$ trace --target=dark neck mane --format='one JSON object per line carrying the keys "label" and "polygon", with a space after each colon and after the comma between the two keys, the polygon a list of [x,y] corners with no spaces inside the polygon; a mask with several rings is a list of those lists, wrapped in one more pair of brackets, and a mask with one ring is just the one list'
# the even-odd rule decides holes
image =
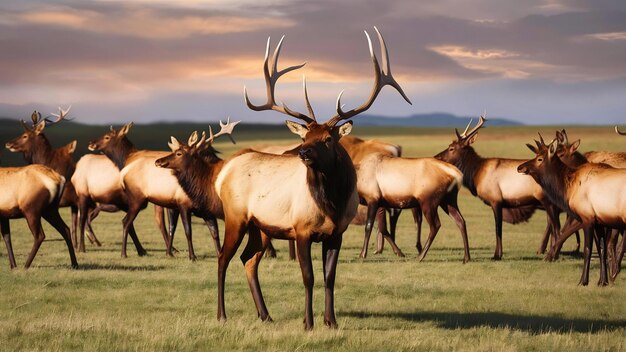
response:
{"label": "dark neck mane", "polygon": [[557,205],[561,209],[578,220],[580,219],[570,208],[566,198],[567,186],[569,183],[574,169],[564,164],[560,159],[556,158],[550,167],[537,181],[542,186],[544,193],[552,203]]}
{"label": "dark neck mane", "polygon": [[215,190],[214,183],[216,177],[225,162],[219,158],[213,162],[209,162],[199,157],[192,157],[190,162],[184,169],[184,171],[173,171],[180,185],[192,201],[195,213],[202,217],[211,215],[221,219],[224,218],[223,210],[221,202]]}
{"label": "dark neck mane", "polygon": [[42,133],[40,137],[35,139],[35,144],[31,151],[32,152],[24,152],[23,156],[26,162],[30,164],[39,164],[47,166],[51,168],[60,174],[66,177],[70,176],[74,173],[75,165],[70,155],[69,157],[63,154],[63,148],[54,149],[48,140]]}
{"label": "dark neck mane", "polygon": [[350,158],[344,148],[339,144],[337,144],[334,165],[325,170],[315,170],[307,166],[307,182],[309,190],[317,205],[337,224],[340,218],[345,212],[350,196],[356,185],[356,173]]}
{"label": "dark neck mane", "polygon": [[475,180],[476,175],[481,167],[484,159],[477,154],[473,147],[467,147],[464,152],[455,165],[463,174],[463,183],[470,191],[475,197],[477,194]]}
{"label": "dark neck mane", "polygon": [[110,158],[113,162],[120,170],[123,169],[129,156],[138,150],[134,146],[130,140],[124,136],[118,143],[114,148],[110,148],[103,152],[105,155]]}

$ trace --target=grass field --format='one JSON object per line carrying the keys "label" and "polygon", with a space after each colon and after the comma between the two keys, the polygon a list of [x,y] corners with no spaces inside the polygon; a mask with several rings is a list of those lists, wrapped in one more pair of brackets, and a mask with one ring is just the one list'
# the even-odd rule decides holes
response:
{"label": "grass field", "polygon": [[[491,262],[495,244],[494,228],[491,210],[464,190],[460,193],[460,208],[467,222],[472,262],[462,265],[462,242],[456,226],[441,211],[442,227],[425,261],[416,263],[414,228],[409,213],[401,216],[398,232],[398,243],[408,257],[396,258],[387,245],[383,255],[370,255],[365,261],[357,258],[362,243],[363,227],[351,226],[345,234],[337,275],[336,307],[339,329],[330,330],[323,326],[323,282],[321,270],[321,244],[312,246],[316,279],[314,294],[315,331],[303,331],[304,291],[298,263],[287,261],[286,242],[277,241],[278,258],[262,260],[259,277],[274,324],[259,322],[240,261],[236,257],[229,268],[226,285],[226,307],[229,320],[224,323],[216,322],[216,257],[206,229],[198,220],[194,222],[195,248],[200,260],[191,264],[187,259],[184,236],[179,228],[175,244],[181,251],[175,259],[166,258],[162,241],[153,222],[151,207],[140,215],[135,226],[150,255],[140,258],[131,250],[129,259],[120,259],[121,214],[103,214],[93,223],[103,247],[88,246],[87,253],[78,255],[80,270],[70,270],[66,249],[58,234],[46,226],[47,238],[30,269],[9,271],[5,249],[0,250],[0,351],[36,350],[45,351],[85,350],[112,351],[214,350],[339,351],[435,350],[486,351],[626,351],[626,283],[623,273],[611,287],[601,288],[594,286],[599,274],[597,257],[592,260],[590,287],[577,287],[583,260],[566,255],[556,263],[546,263],[536,253],[546,214],[538,211],[529,223],[504,227],[504,260]],[[405,156],[429,156],[445,148],[453,136],[451,129],[372,129],[355,127],[354,134],[367,138],[375,137],[403,145]],[[523,145],[536,137],[537,127],[485,128],[476,142],[476,150],[484,156],[531,157],[531,152]],[[581,149],[626,150],[626,138],[615,135],[610,127],[568,128],[570,139],[583,138]],[[227,155],[247,145],[296,142],[286,133],[273,135],[271,141],[249,132],[238,135],[239,145],[233,146],[222,142],[216,146]],[[13,241],[18,265],[23,265],[33,240],[23,220],[13,220]],[[544,136],[553,135],[555,128],[541,127]],[[565,244],[565,251],[574,247],[572,239]]]}

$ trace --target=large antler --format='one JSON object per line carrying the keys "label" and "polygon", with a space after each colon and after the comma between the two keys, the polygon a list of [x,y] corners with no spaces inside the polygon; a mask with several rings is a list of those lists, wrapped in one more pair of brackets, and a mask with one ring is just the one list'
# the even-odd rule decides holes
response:
{"label": "large antler", "polygon": [[[230,139],[233,144],[237,144],[234,140],[231,135],[235,126],[241,121],[230,122],[230,118],[229,116],[226,123],[222,123],[221,119],[219,122],[221,130],[217,134],[213,134],[213,132],[211,126],[209,126],[209,137],[207,141],[208,143],[212,144],[215,139],[216,138],[222,135],[226,135]],[[204,134],[202,138],[203,140],[204,138]],[[201,144],[203,143],[197,143],[199,144],[197,145]]]}
{"label": "large antler", "polygon": [[56,119],[52,120],[48,118],[45,119],[46,123],[46,126],[48,126],[56,124],[64,120],[68,120],[67,115],[70,109],[71,109],[71,104],[66,110],[62,109],[59,105],[59,112],[58,114],[54,113],[49,114],[57,118]]}
{"label": "large antler", "polygon": [[267,95],[267,103],[260,105],[255,105],[251,103],[248,96],[246,87],[244,85],[244,96],[246,105],[251,109],[255,111],[272,110],[285,114],[304,121],[308,124],[316,121],[315,117],[309,101],[306,86],[306,81],[303,77],[303,84],[306,103],[310,116],[291,110],[283,102],[281,106],[277,105],[275,99],[275,85],[279,78],[285,74],[303,67],[307,63],[288,67],[282,70],[278,71],[278,59],[284,38],[283,36],[276,47],[271,59],[271,68],[269,61],[270,38],[268,38],[265,55],[264,64],[264,73]]}
{"label": "large antler", "polygon": [[371,93],[367,101],[357,108],[347,111],[342,110],[341,98],[343,93],[343,90],[337,98],[336,109],[337,114],[330,119],[327,123],[330,126],[335,126],[339,121],[348,119],[357,115],[369,109],[384,86],[389,85],[395,88],[409,104],[413,104],[411,102],[395,79],[393,77],[391,71],[387,48],[384,39],[376,27],[374,27],[380,43],[382,63],[382,70],[379,64],[377,57],[374,53],[372,43],[369,34],[365,31],[364,31],[367,38],[371,58],[374,66],[375,80]]}
{"label": "large antler", "polygon": [[484,124],[487,120],[484,116],[486,115],[486,114],[479,116],[479,120],[477,124],[468,132],[468,130],[471,124],[472,120],[470,120],[469,124],[468,124],[463,133],[459,134],[458,130],[456,128],[455,131],[456,135],[459,140],[464,140],[468,139],[476,133]]}
{"label": "large antler", "polygon": [[615,129],[616,133],[620,135],[626,135],[626,131],[624,132],[619,130],[618,126],[616,124]]}

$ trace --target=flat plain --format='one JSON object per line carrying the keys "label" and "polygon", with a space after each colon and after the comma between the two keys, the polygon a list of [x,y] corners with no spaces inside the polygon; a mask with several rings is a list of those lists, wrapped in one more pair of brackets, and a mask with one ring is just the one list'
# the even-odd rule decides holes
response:
{"label": "flat plain", "polygon": [[[320,244],[312,245],[316,282],[314,292],[315,331],[303,331],[304,291],[298,263],[287,260],[287,242],[275,241],[279,257],[262,259],[259,278],[273,323],[263,323],[257,317],[242,267],[237,254],[229,267],[226,284],[227,322],[217,322],[216,256],[206,228],[198,219],[194,220],[194,245],[200,260],[189,262],[181,225],[176,235],[175,245],[180,251],[176,258],[166,258],[163,241],[154,224],[151,205],[141,213],[135,225],[149,256],[138,257],[130,244],[128,259],[120,258],[122,213],[102,214],[93,224],[103,247],[87,246],[87,253],[78,253],[79,269],[70,271],[68,253],[59,235],[46,225],[47,237],[30,269],[9,270],[5,248],[0,249],[0,351],[56,351],[79,350],[108,351],[219,350],[324,351],[477,351],[626,351],[626,281],[622,273],[613,285],[603,288],[594,285],[600,274],[596,255],[592,260],[590,286],[577,286],[582,267],[582,258],[565,254],[558,262],[546,263],[536,252],[546,220],[545,213],[538,210],[528,223],[504,226],[504,260],[492,262],[495,240],[492,211],[464,189],[460,194],[460,208],[467,222],[472,262],[462,265],[462,240],[456,227],[441,210],[442,227],[424,262],[416,262],[415,230],[409,210],[400,217],[397,240],[407,257],[396,257],[387,245],[383,254],[373,255],[374,240],[367,260],[357,258],[363,241],[363,226],[350,226],[345,234],[336,279],[336,310],[339,326],[336,331],[323,326],[323,286]],[[357,127],[352,133],[363,138],[375,138],[403,145],[404,156],[431,156],[445,148],[454,136],[453,129],[402,129]],[[530,159],[533,155],[523,144],[532,142],[538,131],[549,139],[557,127],[492,127],[480,132],[475,146],[480,155]],[[570,140],[582,139],[581,150],[626,150],[626,139],[606,127],[568,127]],[[284,132],[267,134],[248,131],[236,136],[239,144],[215,143],[225,158],[238,149],[253,145],[296,143],[285,127]],[[12,237],[18,265],[23,265],[33,240],[24,220],[12,220]],[[571,238],[563,249],[569,251],[576,245]],[[147,139],[151,136],[130,133],[129,137]],[[70,214],[65,208],[62,213],[67,222]],[[153,142],[165,148],[167,140]],[[427,224],[422,225],[427,237]]]}

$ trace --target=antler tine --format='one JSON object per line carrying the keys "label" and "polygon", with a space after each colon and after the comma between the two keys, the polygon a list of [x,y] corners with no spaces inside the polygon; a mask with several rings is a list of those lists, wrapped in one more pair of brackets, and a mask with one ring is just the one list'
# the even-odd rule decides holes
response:
{"label": "antler tine", "polygon": [[291,66],[279,71],[278,68],[278,60],[284,37],[282,36],[274,51],[271,60],[271,68],[269,55],[270,43],[270,39],[268,37],[263,68],[266,87],[267,100],[265,104],[260,105],[256,105],[251,102],[248,96],[246,87],[244,85],[244,97],[246,105],[251,109],[255,111],[272,110],[285,114],[304,121],[308,124],[316,121],[312,118],[304,114],[292,110],[288,108],[283,104],[280,106],[276,104],[275,95],[275,86],[279,78],[285,74],[298,69],[304,66],[306,62],[299,65]]}
{"label": "antler tine", "polygon": [[462,135],[463,140],[464,139],[468,139],[469,138],[478,132],[478,131],[484,124],[487,120],[484,116],[485,115],[480,115],[478,123],[468,132],[465,132],[465,135]]}
{"label": "antler tine", "polygon": [[46,126],[48,126],[56,124],[64,120],[68,120],[67,115],[70,110],[72,106],[70,105],[66,110],[62,109],[59,105],[59,114],[51,113],[50,114],[51,116],[55,116],[56,118],[55,120],[51,120],[48,118],[45,119],[46,123]]}
{"label": "antler tine", "polygon": [[343,111],[341,101],[342,91],[337,98],[336,109],[337,114],[326,123],[331,126],[336,125],[339,121],[348,119],[361,113],[369,109],[384,86],[389,85],[395,88],[408,103],[412,104],[410,100],[406,95],[403,90],[391,74],[390,65],[387,48],[385,44],[384,39],[376,27],[375,27],[381,47],[381,57],[384,68],[382,70],[373,49],[371,39],[367,31],[364,31],[367,39],[371,58],[373,63],[375,78],[371,93],[367,101],[357,108],[347,111]]}
{"label": "antler tine", "polygon": [[620,135],[626,135],[626,132],[622,131],[621,132],[616,124],[615,128],[615,132]]}
{"label": "antler tine", "polygon": [[237,143],[234,140],[231,135],[234,129],[234,127],[241,121],[230,122],[230,117],[228,117],[226,123],[223,123],[220,119],[219,124],[221,129],[220,130],[217,134],[213,134],[211,126],[209,126],[209,131],[210,135],[208,140],[206,140],[210,143],[213,143],[214,139],[222,135],[224,135],[228,136],[232,143],[235,144]]}
{"label": "antler tine", "polygon": [[542,137],[541,133],[538,132],[539,139],[541,144],[546,145],[546,144],[543,137]]}
{"label": "antler tine", "polygon": [[306,76],[303,75],[303,87],[306,105],[307,108],[310,116],[315,122],[316,120],[316,118],[313,110],[309,100],[307,89],[306,80]]}
{"label": "antler tine", "polygon": [[471,117],[469,121],[464,131],[464,132],[459,135],[455,128],[456,133],[460,140],[466,137],[469,127],[470,127],[473,120]]}

